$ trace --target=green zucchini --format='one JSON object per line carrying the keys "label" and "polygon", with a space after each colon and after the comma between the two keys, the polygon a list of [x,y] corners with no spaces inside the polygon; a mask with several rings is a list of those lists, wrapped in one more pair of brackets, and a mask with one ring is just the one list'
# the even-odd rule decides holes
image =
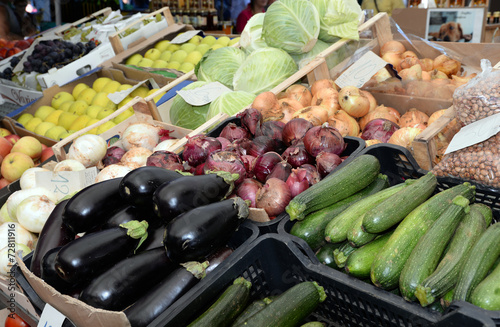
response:
{"label": "green zucchini", "polygon": [[301,327],[324,327],[326,326],[322,323],[317,321],[312,321],[314,322],[309,322],[300,326]]}
{"label": "green zucchini", "polygon": [[443,296],[450,290],[454,288],[461,268],[470,250],[477,241],[486,228],[486,224],[483,216],[475,206],[471,205],[469,214],[468,212],[457,228],[450,242],[449,247],[445,255],[441,260],[435,271],[420,284],[417,287],[415,294],[422,306],[427,306]]}
{"label": "green zucchini", "polygon": [[475,288],[485,277],[500,255],[500,242],[498,241],[500,238],[500,223],[494,223],[488,227],[484,233],[480,237],[471,250],[460,272],[455,290],[454,299],[455,300],[469,301],[471,295]]}
{"label": "green zucchini", "polygon": [[428,308],[434,311],[436,311],[440,313],[444,313],[444,309],[440,302],[439,301],[435,301],[437,302],[432,303]]}
{"label": "green zucchini", "polygon": [[490,273],[495,269],[496,269],[496,268],[500,263],[500,256],[495,262],[490,270],[489,274]]}
{"label": "green zucchini", "polygon": [[497,266],[486,278],[479,283],[473,291],[470,297],[470,302],[475,305],[484,309],[489,310],[500,310],[500,266]]}
{"label": "green zucchini", "polygon": [[251,303],[237,318],[233,323],[233,325],[237,325],[242,323],[249,318],[261,310],[267,305],[271,303],[273,299],[269,297],[264,298],[256,300]]}
{"label": "green zucchini", "polygon": [[464,196],[471,201],[475,194],[475,187],[466,182],[443,191],[436,194],[415,209],[398,225],[388,241],[377,256],[372,266],[371,273],[371,279],[373,284],[384,289],[392,289],[398,286],[399,278],[402,270],[409,256],[420,238],[428,229],[432,224],[450,205],[455,196],[460,195]]}
{"label": "green zucchini", "polygon": [[355,158],[349,163],[340,169],[328,175],[319,182],[313,185],[293,198],[285,208],[290,217],[290,220],[303,220],[308,213],[320,210],[352,195],[366,187],[376,179],[380,171],[380,163],[376,157],[371,155],[362,155]]}
{"label": "green zucchini", "polygon": [[441,297],[440,302],[443,308],[445,308],[449,307],[452,301],[453,301],[454,291],[456,289],[452,288],[451,290],[446,293],[446,294]]}
{"label": "green zucchini", "polygon": [[238,277],[223,293],[212,306],[210,306],[207,310],[187,327],[218,327],[229,326],[246,307],[249,299],[251,283],[242,277]]}
{"label": "green zucchini", "polygon": [[340,269],[336,263],[334,257],[334,251],[338,248],[345,244],[345,242],[343,243],[328,243],[324,245],[317,251],[316,256],[320,262],[321,263],[334,269],[338,270]]}
{"label": "green zucchini", "polygon": [[326,226],[330,220],[354,203],[368,196],[376,193],[388,187],[389,185],[387,175],[379,174],[377,178],[368,186],[356,193],[325,208],[309,214],[301,221],[296,221],[290,230],[290,234],[296,236],[305,240],[312,249],[315,250],[325,243],[324,232]]}
{"label": "green zucchini", "polygon": [[447,245],[459,224],[465,216],[470,211],[469,204],[469,200],[460,195],[453,199],[452,204],[447,208],[420,239],[408,259],[401,273],[399,287],[402,295],[406,300],[411,301],[416,299],[415,293],[417,285],[434,272]]}
{"label": "green zucchini", "polygon": [[347,242],[340,247],[334,250],[333,255],[334,253],[334,258],[335,262],[339,268],[344,268],[347,260],[351,253],[352,253],[357,249]]}
{"label": "green zucchini", "polygon": [[379,234],[374,234],[366,232],[362,228],[362,224],[364,215],[360,215],[350,228],[347,233],[347,239],[353,247],[360,247],[374,240]]}
{"label": "green zucchini", "polygon": [[403,189],[389,197],[382,202],[370,209],[364,216],[362,226],[363,230],[370,233],[382,233],[398,223],[406,217],[410,212],[428,199],[434,191],[437,185],[437,178],[433,173],[429,172],[417,180],[417,181],[408,187]]}
{"label": "green zucchini", "polygon": [[336,243],[345,241],[347,238],[347,232],[358,218],[366,212],[389,197],[412,184],[414,180],[407,180],[409,181],[392,186],[367,197],[357,202],[350,206],[335,217],[326,225],[324,235],[327,242]]}
{"label": "green zucchini", "polygon": [[242,326],[249,327],[254,327],[271,326],[275,327],[294,326],[298,325],[315,310],[318,305],[326,299],[326,294],[323,288],[315,282],[306,281],[298,284],[288,289],[272,302],[263,309],[258,312],[241,324],[232,326],[237,327]]}
{"label": "green zucchini", "polygon": [[378,253],[388,240],[392,232],[386,234],[378,237],[371,242],[357,249],[349,255],[345,265],[345,269],[348,274],[358,278],[368,278],[370,275],[371,266],[376,254]]}
{"label": "green zucchini", "polygon": [[471,204],[471,209],[474,208],[479,210],[483,216],[485,220],[486,224],[486,226],[488,226],[492,223],[493,217],[492,209],[487,205],[482,203],[476,203],[478,202]]}

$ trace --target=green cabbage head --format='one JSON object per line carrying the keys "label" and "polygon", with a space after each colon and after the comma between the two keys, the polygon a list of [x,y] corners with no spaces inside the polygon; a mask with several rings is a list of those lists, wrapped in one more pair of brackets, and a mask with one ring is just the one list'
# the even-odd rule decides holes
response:
{"label": "green cabbage head", "polygon": [[346,38],[355,40],[359,39],[358,25],[361,17],[364,17],[361,8],[356,0],[310,0],[317,10],[320,18],[320,26],[319,39],[325,42],[335,42],[337,37],[340,38]]}
{"label": "green cabbage head", "polygon": [[199,81],[212,82],[218,81],[227,87],[232,89],[233,76],[236,71],[244,61],[246,57],[246,55],[244,51],[238,48],[232,47],[225,47],[214,50],[210,50],[206,52],[200,61],[195,67],[195,72],[196,76]]}
{"label": "green cabbage head", "polygon": [[211,102],[207,115],[207,121],[220,113],[225,113],[229,115],[229,116],[233,116],[240,111],[251,104],[255,100],[256,95],[248,92],[242,91],[235,91],[231,92],[228,92],[221,95],[218,98]]}
{"label": "green cabbage head", "polygon": [[[193,106],[186,102],[184,100],[180,95],[175,95],[172,101],[172,104],[169,113],[169,117],[172,124],[181,127],[189,129],[195,129],[201,125],[206,122],[206,117],[210,103],[202,106]],[[187,85],[181,90],[191,90],[202,86],[208,83],[207,82],[201,81],[196,81]]]}
{"label": "green cabbage head", "polygon": [[279,48],[284,50],[291,54],[298,54],[310,51],[312,49],[318,38],[320,27],[320,19],[319,14],[315,6],[308,0],[277,0],[267,10],[264,17],[263,28],[262,34],[266,43],[271,47]]}
{"label": "green cabbage head", "polygon": [[240,42],[240,46],[248,53],[260,48],[268,47],[268,46],[262,36],[262,28],[264,20],[265,13],[257,13],[250,18],[241,34]]}
{"label": "green cabbage head", "polygon": [[234,76],[233,87],[234,91],[244,91],[258,95],[257,94],[270,90],[292,75],[297,71],[297,66],[292,57],[286,51],[276,48],[269,47],[258,49],[251,53],[236,72]]}

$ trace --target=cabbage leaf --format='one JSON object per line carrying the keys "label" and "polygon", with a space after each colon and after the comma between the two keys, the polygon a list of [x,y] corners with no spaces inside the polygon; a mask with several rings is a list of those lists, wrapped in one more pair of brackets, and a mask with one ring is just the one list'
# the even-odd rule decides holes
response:
{"label": "cabbage leaf", "polygon": [[292,57],[286,51],[276,48],[269,47],[256,50],[250,54],[234,75],[233,86],[234,91],[244,91],[257,94],[270,90],[289,77],[297,71],[297,66]]}
{"label": "cabbage leaf", "polygon": [[257,13],[250,18],[241,34],[241,37],[239,42],[241,47],[248,53],[260,48],[268,47],[262,35],[262,29],[264,18],[265,13]]}
{"label": "cabbage leaf", "polygon": [[318,11],[320,19],[320,26],[319,39],[325,42],[335,42],[336,38],[346,38],[355,40],[359,40],[358,24],[359,24],[361,18],[365,19],[361,8],[356,0],[311,0],[311,2]]}
{"label": "cabbage leaf", "polygon": [[[169,117],[172,124],[181,127],[189,129],[195,129],[201,125],[206,122],[206,117],[210,103],[202,106],[193,106],[186,102],[181,96],[177,94],[173,98],[171,107],[169,113]],[[201,81],[196,81],[186,86],[181,90],[191,90],[202,86],[208,83],[207,82]]]}
{"label": "cabbage leaf", "polygon": [[218,81],[227,87],[232,88],[233,77],[236,71],[246,59],[246,55],[244,51],[238,48],[232,47],[225,47],[214,50],[207,51],[195,67],[195,72],[196,76],[199,81],[212,82]]}
{"label": "cabbage leaf", "polygon": [[211,102],[207,115],[207,121],[220,113],[225,113],[229,115],[229,116],[233,116],[240,111],[251,104],[257,95],[248,92],[242,91],[234,91],[232,92],[228,92],[221,95],[218,98]]}
{"label": "cabbage leaf", "polygon": [[320,19],[319,14],[315,6],[309,0],[279,0],[270,5],[265,14],[264,18],[262,34],[266,43],[271,47],[279,48],[286,51],[291,54],[298,54],[310,51],[312,49],[318,38],[320,27]]}

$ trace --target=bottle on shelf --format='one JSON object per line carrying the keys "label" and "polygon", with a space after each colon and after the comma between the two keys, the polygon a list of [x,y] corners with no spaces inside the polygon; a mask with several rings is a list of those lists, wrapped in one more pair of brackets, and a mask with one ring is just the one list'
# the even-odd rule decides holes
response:
{"label": "bottle on shelf", "polygon": [[175,9],[176,13],[175,19],[176,23],[180,24],[184,23],[182,21],[183,12],[182,7],[179,2],[178,0],[173,0],[174,4],[173,5]]}
{"label": "bottle on shelf", "polygon": [[218,13],[216,8],[215,8],[213,0],[208,0],[208,6],[207,25],[207,30],[217,30],[219,29],[218,18]]}
{"label": "bottle on shelf", "polygon": [[191,3],[190,8],[191,6],[190,16],[191,24],[195,29],[199,29],[199,10],[198,6],[199,6],[198,0],[192,0]]}
{"label": "bottle on shelf", "polygon": [[495,11],[493,14],[493,24],[499,24],[500,22],[500,11]]}
{"label": "bottle on shelf", "polygon": [[189,1],[186,1],[185,4],[185,6],[183,10],[182,21],[182,23],[187,25],[191,23],[190,20],[190,12]]}
{"label": "bottle on shelf", "polygon": [[199,20],[198,18],[199,24],[199,29],[204,30],[204,31],[207,30],[207,22],[208,12],[207,1],[205,0],[203,0],[201,6],[199,13]]}

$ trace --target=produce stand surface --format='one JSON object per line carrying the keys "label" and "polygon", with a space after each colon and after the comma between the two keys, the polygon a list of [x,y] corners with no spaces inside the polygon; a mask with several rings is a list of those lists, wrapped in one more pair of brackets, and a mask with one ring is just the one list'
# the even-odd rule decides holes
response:
{"label": "produce stand surface", "polygon": [[[361,317],[370,316],[369,323],[365,322],[357,317],[351,317],[347,315],[341,319],[341,325],[366,326],[484,326],[500,326],[500,311],[488,311],[463,301],[455,301],[447,308],[444,314],[422,307],[418,302],[407,302],[400,296],[381,289],[341,272],[320,264],[325,269],[329,271],[331,276],[335,276],[347,286],[351,286],[354,290],[360,290],[366,294],[358,299],[354,299],[353,293],[347,292],[352,295],[337,295],[342,298],[346,296],[343,301],[349,302],[359,310],[363,312]],[[380,162],[381,167],[380,172],[388,176],[390,185],[400,183],[407,179],[422,177],[427,171],[420,168],[410,152],[402,146],[387,144],[377,144],[368,147],[359,153],[374,155]],[[493,212],[493,222],[500,222],[500,191],[470,182],[476,187],[476,202],[490,206]],[[289,233],[294,223],[287,216],[280,221],[277,229],[279,235],[288,238],[290,242],[297,243],[308,253],[312,253],[312,250],[304,240]],[[435,193],[448,189],[464,182],[458,179],[438,177],[438,183]],[[394,316],[397,312],[399,317]]]}
{"label": "produce stand surface", "polygon": [[[232,236],[227,245],[235,250],[226,260],[228,260],[234,257],[239,257],[241,252],[248,248],[252,242],[256,240],[259,235],[259,231],[257,227],[249,221],[245,221]],[[17,264],[14,268],[15,270],[16,280],[28,298],[38,314],[41,314],[44,308],[46,303],[33,288],[20,267]],[[24,257],[23,261],[27,268],[30,266],[33,253],[33,252]],[[66,312],[66,317],[68,317],[63,325],[67,327],[76,326],[69,320],[69,316]],[[215,270],[206,276],[209,276],[215,274],[220,274],[220,265]],[[41,279],[34,277],[42,283],[44,282]],[[56,306],[53,303],[49,302],[52,306]],[[107,311],[99,309],[99,311]]]}

